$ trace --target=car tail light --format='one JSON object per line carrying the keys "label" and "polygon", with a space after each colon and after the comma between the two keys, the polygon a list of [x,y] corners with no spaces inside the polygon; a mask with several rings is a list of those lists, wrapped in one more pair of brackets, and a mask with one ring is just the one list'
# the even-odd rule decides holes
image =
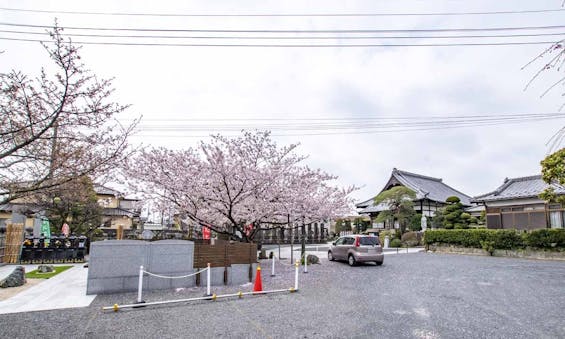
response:
{"label": "car tail light", "polygon": [[354,246],[356,247],[360,247],[360,238],[358,237],[357,236],[355,242]]}

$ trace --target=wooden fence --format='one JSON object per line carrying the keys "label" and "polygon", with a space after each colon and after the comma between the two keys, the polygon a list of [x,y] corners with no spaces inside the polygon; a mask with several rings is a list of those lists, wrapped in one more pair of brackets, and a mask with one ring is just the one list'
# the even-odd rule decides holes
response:
{"label": "wooden fence", "polygon": [[[194,268],[206,268],[208,263],[213,267],[224,267],[224,283],[228,282],[227,272],[227,268],[234,264],[249,264],[249,276],[250,282],[252,277],[252,264],[257,262],[257,244],[251,243],[246,243],[232,242],[221,240],[215,240],[213,244],[208,240],[195,241],[194,256]],[[200,286],[200,274],[196,275],[196,284]]]}
{"label": "wooden fence", "polygon": [[212,267],[228,267],[234,264],[251,264],[257,262],[257,244],[251,243],[244,243],[215,240],[214,244],[212,244],[208,241],[199,241],[195,242],[194,259],[194,268],[206,268],[208,263],[210,263]]}
{"label": "wooden fence", "polygon": [[7,224],[3,248],[0,258],[0,262],[5,263],[14,264],[19,262],[24,233],[24,224]]}

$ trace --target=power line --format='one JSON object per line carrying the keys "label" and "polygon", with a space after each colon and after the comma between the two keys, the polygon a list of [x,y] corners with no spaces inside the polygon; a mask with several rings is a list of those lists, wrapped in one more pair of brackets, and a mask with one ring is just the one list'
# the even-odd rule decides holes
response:
{"label": "power line", "polygon": [[494,15],[517,14],[547,13],[564,11],[564,9],[551,9],[529,10],[468,12],[457,12],[413,13],[319,13],[222,13],[181,13],[151,13],[129,12],[108,12],[86,11],[43,10],[33,9],[11,8],[2,7],[0,10],[19,12],[38,13],[61,14],[88,15],[123,16],[138,16],[161,17],[372,17],[395,16],[452,16],[475,15]]}
{"label": "power line", "polygon": [[[212,33],[341,33],[345,34],[350,33],[402,33],[409,32],[413,33],[420,32],[473,32],[482,31],[486,32],[495,31],[534,30],[560,29],[565,28],[564,25],[552,25],[548,26],[533,26],[511,27],[475,28],[452,28],[430,29],[345,29],[323,30],[301,30],[297,29],[287,30],[259,29],[238,30],[234,29],[174,29],[152,28],[123,28],[91,27],[59,26],[66,30],[83,30],[106,31],[129,31],[152,32],[189,32]],[[0,25],[9,26],[39,28],[52,29],[54,26],[44,25],[22,24],[14,23],[0,22]]]}
{"label": "power line", "polygon": [[[503,42],[481,43],[449,43],[439,44],[435,43],[429,44],[219,44],[171,43],[145,43],[123,42],[105,42],[73,41],[73,43],[84,45],[104,45],[127,46],[152,46],[175,47],[249,47],[272,48],[330,48],[353,47],[361,48],[378,47],[443,47],[466,46],[500,46],[525,45],[554,44],[556,41],[540,41],[518,42]],[[32,39],[24,39],[0,37],[0,40],[5,40],[27,42],[36,42],[51,43],[54,42],[50,40]]]}
{"label": "power line", "polygon": [[138,126],[138,131],[183,132],[208,131],[212,130],[219,131],[238,131],[246,129],[260,129],[284,131],[295,131],[304,130],[313,131],[320,130],[324,131],[331,130],[395,130],[399,128],[418,128],[437,127],[442,126],[447,128],[457,126],[472,126],[495,123],[503,123],[550,120],[557,119],[565,119],[565,114],[557,113],[541,113],[539,114],[495,115],[489,116],[471,116],[447,117],[414,121],[408,121],[404,120],[400,121],[379,121],[378,119],[364,120],[346,120],[340,121],[332,120],[328,121],[306,122],[293,122],[289,119],[288,121],[281,123],[266,123],[253,125],[248,123],[240,124],[198,124],[184,125],[180,124],[168,125],[142,124]]}
{"label": "power line", "polygon": [[[288,117],[284,118],[177,118],[168,117],[161,119],[143,119],[143,121],[156,121],[179,122],[205,122],[228,121],[333,121],[356,120],[421,120],[444,119],[480,118],[498,118],[549,116],[561,116],[565,117],[565,113],[561,112],[550,112],[546,113],[510,113],[492,114],[466,115],[429,116],[351,116],[343,118],[338,117],[334,118],[324,117],[311,117],[305,118],[301,117],[297,118]],[[281,116],[286,114],[277,114]]]}
{"label": "power line", "polygon": [[[105,38],[130,38],[175,39],[216,39],[269,40],[301,40],[342,39],[346,40],[355,39],[449,39],[472,38],[506,38],[527,37],[550,36],[558,36],[565,35],[565,32],[559,32],[557,33],[516,34],[479,35],[469,35],[417,36],[272,36],[268,37],[260,36],[198,36],[144,35],[97,34],[84,34],[76,33],[66,34],[67,37],[82,37]],[[18,31],[12,30],[0,30],[0,33],[27,34],[32,35],[41,35],[48,36],[49,32]]]}
{"label": "power line", "polygon": [[[297,136],[295,137],[315,136],[342,135],[382,134],[389,133],[398,133],[411,132],[428,131],[452,129],[476,127],[494,126],[504,124],[520,124],[532,121],[512,121],[510,122],[485,122],[472,125],[437,126],[435,127],[422,127],[398,129],[380,130],[363,130],[330,132],[308,133],[296,133],[272,134],[272,136],[279,137]],[[210,135],[199,135],[183,134],[181,135],[165,134],[156,135],[140,133],[134,136],[144,137],[145,138],[149,137],[164,138],[203,138],[210,137]],[[533,122],[539,122],[551,119],[542,119]],[[219,132],[220,131],[214,130],[209,133]],[[223,135],[228,137],[236,135]],[[551,118],[555,120],[559,118]]]}

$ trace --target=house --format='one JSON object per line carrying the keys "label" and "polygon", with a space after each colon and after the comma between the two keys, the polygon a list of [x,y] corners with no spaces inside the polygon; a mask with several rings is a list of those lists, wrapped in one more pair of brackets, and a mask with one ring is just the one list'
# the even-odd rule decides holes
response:
{"label": "house", "polygon": [[135,228],[139,219],[140,209],[136,206],[139,200],[127,198],[120,192],[114,189],[98,184],[94,184],[94,190],[97,196],[98,204],[103,207],[102,220],[102,225],[101,230],[106,231],[115,230],[121,225],[125,230]]}
{"label": "house", "polygon": [[[139,217],[139,210],[137,206],[138,200],[134,199],[125,198],[123,194],[118,191],[99,184],[94,184],[94,190],[96,194],[99,205],[103,207],[101,229],[107,233],[115,233],[115,230],[121,225],[125,230],[133,228],[137,224]],[[43,207],[35,203],[33,197],[29,197],[25,199],[21,199],[8,203],[0,205],[0,227],[4,227],[8,222],[24,223],[25,227],[34,229],[34,234],[39,234],[39,229],[40,219],[46,215]]]}
{"label": "house", "polygon": [[[503,184],[494,191],[474,198],[474,202],[482,204],[486,207],[486,218],[487,228],[494,229],[514,229],[527,230],[543,228],[563,228],[565,219],[564,208],[559,204],[549,204],[537,196],[549,186],[551,186],[542,180],[541,175],[522,177],[510,179],[506,178]],[[557,184],[551,184],[557,195],[565,194],[565,187]]]}
{"label": "house", "polygon": [[4,229],[8,223],[23,223],[26,229],[33,228],[38,224],[37,218],[38,220],[43,214],[42,209],[34,204],[30,203],[8,203],[0,205],[0,229]]}
{"label": "house", "polygon": [[[436,178],[422,175],[400,170],[394,168],[389,179],[383,188],[379,193],[390,189],[396,186],[403,186],[411,189],[416,193],[416,197],[413,201],[416,212],[432,218],[436,211],[446,205],[446,199],[451,196],[458,196],[464,207],[472,207],[471,197],[445,184],[441,178]],[[387,203],[382,203],[375,206],[374,199],[378,194],[373,197],[356,205],[359,214],[364,214],[370,216],[373,228],[384,229],[389,229],[394,226],[385,223],[377,223],[375,220],[380,212],[388,209]],[[393,228],[398,228],[397,223]]]}

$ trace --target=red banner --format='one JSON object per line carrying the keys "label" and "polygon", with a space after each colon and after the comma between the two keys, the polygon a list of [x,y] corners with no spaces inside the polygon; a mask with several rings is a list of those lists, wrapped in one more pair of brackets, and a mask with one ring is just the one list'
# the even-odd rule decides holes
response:
{"label": "red banner", "polygon": [[203,226],[202,231],[203,240],[204,239],[210,239],[211,233],[210,229],[207,227]]}
{"label": "red banner", "polygon": [[252,233],[253,229],[253,224],[249,224],[249,225],[244,227],[244,230],[247,236],[248,236]]}

